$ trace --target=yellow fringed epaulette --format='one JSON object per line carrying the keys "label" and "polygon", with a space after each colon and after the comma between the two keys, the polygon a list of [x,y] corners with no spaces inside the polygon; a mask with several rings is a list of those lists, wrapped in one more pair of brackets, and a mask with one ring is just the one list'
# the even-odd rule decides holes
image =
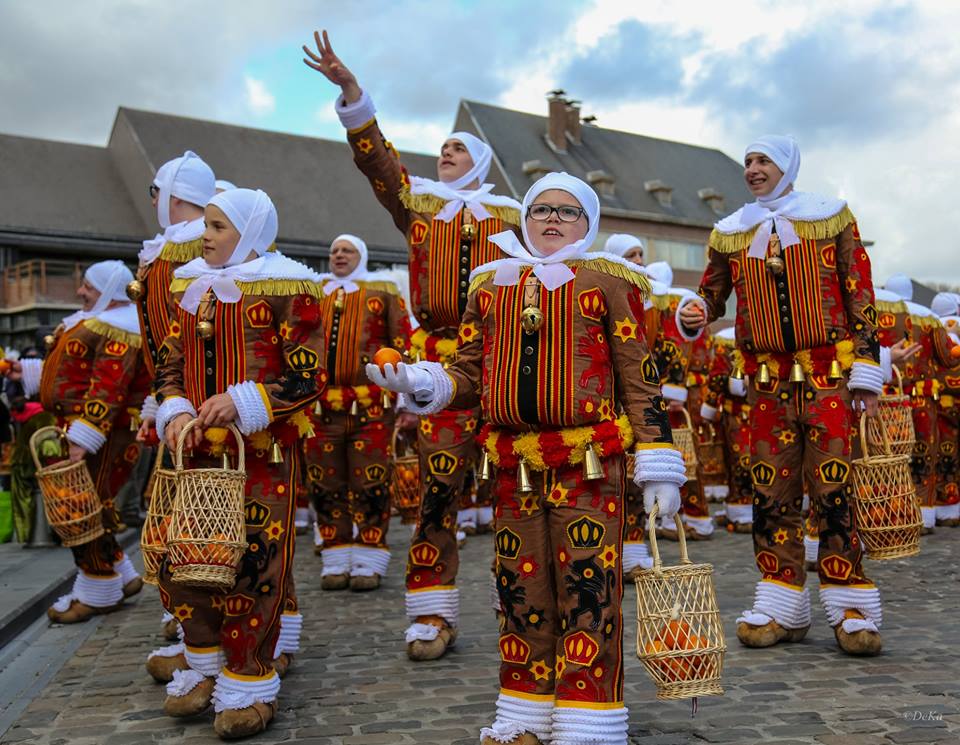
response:
{"label": "yellow fringed epaulette", "polygon": [[197,239],[180,243],[167,242],[163,247],[159,255],[160,259],[173,263],[186,263],[203,255],[203,246],[202,237]]}
{"label": "yellow fringed epaulette", "polygon": [[92,331],[113,341],[121,342],[135,348],[141,348],[141,336],[137,333],[129,332],[95,318],[91,318],[84,321],[84,327]]}
{"label": "yellow fringed epaulette", "polygon": [[[431,194],[412,194],[408,186],[404,185],[399,192],[399,197],[402,204],[409,209],[418,213],[435,215],[441,211],[447,202],[440,198]],[[484,204],[484,208],[493,216],[506,223],[516,226],[520,225],[520,211],[512,207]]]}
{"label": "yellow fringed epaulette", "polygon": [[[837,214],[825,219],[810,221],[790,220],[798,237],[810,240],[821,240],[837,236],[847,227],[855,222],[855,217],[847,205]],[[720,233],[716,228],[711,233],[708,242],[708,246],[718,252],[728,254],[735,253],[748,248],[759,226],[744,232],[731,234]]]}
{"label": "yellow fringed epaulette", "polygon": [[385,292],[394,295],[400,295],[399,287],[393,282],[382,280],[370,281],[358,280],[357,285],[371,291]]}
{"label": "yellow fringed epaulette", "polygon": [[[307,280],[289,279],[274,279],[272,280],[261,280],[250,282],[236,281],[236,285],[245,295],[272,296],[308,295],[318,298],[323,298],[322,285]],[[170,288],[171,293],[183,293],[195,279],[193,278],[173,278]]]}
{"label": "yellow fringed epaulette", "polygon": [[880,300],[878,298],[875,302],[875,307],[879,312],[898,313],[907,313],[907,308],[905,304],[902,300],[892,301]]}
{"label": "yellow fringed epaulette", "polygon": [[626,281],[639,288],[645,299],[651,295],[651,286],[647,277],[641,273],[616,262],[601,258],[592,259],[586,258],[569,262],[573,266],[580,266],[610,275]]}
{"label": "yellow fringed epaulette", "polygon": [[468,294],[473,294],[480,286],[494,275],[494,271],[486,271],[488,272],[483,272],[475,276],[470,282],[468,290]]}

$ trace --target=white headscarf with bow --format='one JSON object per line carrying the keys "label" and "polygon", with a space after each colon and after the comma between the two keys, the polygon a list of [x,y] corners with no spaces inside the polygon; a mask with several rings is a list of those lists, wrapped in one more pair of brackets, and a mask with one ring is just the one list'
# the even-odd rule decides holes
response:
{"label": "white headscarf with bow", "polygon": [[788,187],[795,184],[800,165],[800,150],[793,137],[781,135],[765,135],[749,145],[745,151],[745,156],[751,153],[760,153],[770,158],[784,174],[771,193],[747,204],[715,225],[720,233],[729,234],[742,233],[759,226],[753,238],[747,255],[752,258],[765,259],[770,238],[775,228],[783,248],[801,244],[791,220],[811,221],[829,218],[840,212],[846,205],[845,201],[815,194],[792,191],[785,195]]}
{"label": "white headscarf with bow", "polygon": [[[452,221],[465,204],[479,221],[489,218],[490,214],[483,205],[512,207],[519,210],[519,204],[513,198],[491,194],[494,184],[484,183],[490,169],[493,151],[489,145],[470,133],[459,131],[451,134],[447,139],[456,139],[464,144],[473,161],[473,165],[467,173],[454,181],[442,182],[414,176],[410,177],[410,190],[413,195],[430,194],[448,202],[435,217],[446,222]],[[480,185],[477,189],[468,190],[464,188],[475,181]]]}
{"label": "white headscarf with bow", "polygon": [[[261,190],[235,189],[216,194],[208,203],[216,206],[223,212],[240,234],[240,238],[230,257],[223,267],[210,266],[202,256],[179,268],[175,273],[175,277],[196,278],[184,293],[179,305],[192,314],[196,313],[203,295],[211,289],[222,303],[235,303],[241,299],[242,293],[235,283],[251,273],[262,269],[264,255],[276,239],[278,231],[278,219],[276,209],[267,194]],[[259,258],[250,262],[245,262],[251,252],[256,253]]]}
{"label": "white headscarf with bow", "polygon": [[64,318],[63,322],[67,331],[86,319],[96,317],[107,310],[108,306],[113,302],[130,303],[125,291],[127,284],[133,280],[133,274],[121,260],[109,260],[96,263],[87,268],[83,278],[101,294],[89,311],[78,310]]}
{"label": "white headscarf with bow", "polygon": [[193,152],[188,150],[181,157],[175,158],[163,164],[158,170],[153,182],[159,189],[157,208],[157,217],[161,228],[166,229],[170,227],[169,201],[172,196],[203,208],[215,194],[215,176],[209,165]]}
{"label": "white headscarf with bow", "polygon": [[342,288],[347,295],[360,290],[355,280],[365,280],[368,274],[367,264],[368,260],[368,250],[364,241],[358,237],[350,234],[342,234],[332,241],[331,248],[339,241],[346,241],[352,244],[357,250],[360,257],[357,265],[347,276],[339,277],[332,272],[321,275],[325,281],[323,288],[326,295],[330,295]]}
{"label": "white headscarf with bow", "polygon": [[[547,174],[532,185],[524,197],[521,209],[521,227],[524,241],[522,245],[512,230],[495,234],[488,239],[498,246],[509,258],[499,259],[476,268],[471,276],[487,271],[495,271],[494,284],[500,286],[509,286],[518,284],[521,266],[532,266],[534,274],[549,292],[574,279],[574,273],[564,262],[578,259],[584,256],[596,237],[599,227],[600,205],[595,191],[583,181],[564,172]],[[532,244],[526,226],[526,211],[537,197],[549,190],[562,190],[574,197],[585,212],[585,218],[588,222],[588,229],[584,238],[567,245],[549,256],[542,255]],[[592,256],[610,256],[607,254],[597,254]]]}

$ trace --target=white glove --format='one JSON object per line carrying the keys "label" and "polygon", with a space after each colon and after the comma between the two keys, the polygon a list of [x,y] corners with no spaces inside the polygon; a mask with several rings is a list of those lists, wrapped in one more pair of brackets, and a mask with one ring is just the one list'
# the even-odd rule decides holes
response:
{"label": "white glove", "polygon": [[374,384],[392,391],[412,396],[421,401],[428,401],[432,399],[434,394],[434,386],[433,379],[427,371],[418,365],[422,363],[408,364],[400,362],[395,365],[389,364],[385,365],[382,372],[377,364],[370,363],[366,364],[366,373],[369,380]]}
{"label": "white glove", "polygon": [[747,392],[745,382],[744,380],[731,377],[728,377],[728,390],[731,395],[739,397],[745,397]]}
{"label": "white glove", "polygon": [[658,515],[665,521],[671,520],[681,507],[681,499],[679,485],[669,482],[649,482],[644,485],[643,490],[644,510],[648,516],[652,513],[655,503],[659,508]]}

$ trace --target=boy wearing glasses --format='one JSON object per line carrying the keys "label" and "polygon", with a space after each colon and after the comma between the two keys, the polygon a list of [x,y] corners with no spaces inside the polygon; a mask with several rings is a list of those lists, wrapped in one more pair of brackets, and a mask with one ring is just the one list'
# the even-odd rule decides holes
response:
{"label": "boy wearing glasses", "polygon": [[[493,185],[484,183],[492,161],[492,148],[471,134],[456,131],[443,144],[437,165],[438,181],[408,175],[396,151],[379,129],[372,99],[334,52],[325,33],[315,33],[317,53],[304,46],[304,62],[343,90],[335,109],[346,130],[356,165],[368,179],[379,201],[408,241],[412,311],[420,326],[410,339],[414,357],[447,364],[456,358],[458,346],[457,329],[467,306],[469,275],[475,268],[499,257],[500,249],[488,238],[519,223],[519,204],[511,198],[492,194]],[[459,562],[455,528],[466,474],[477,458],[476,436],[480,414],[476,405],[422,416],[419,431],[421,510],[408,559],[406,579],[406,612],[412,624],[406,631],[407,653],[412,660],[435,659],[443,655],[456,636],[459,614],[459,591],[455,585]]]}

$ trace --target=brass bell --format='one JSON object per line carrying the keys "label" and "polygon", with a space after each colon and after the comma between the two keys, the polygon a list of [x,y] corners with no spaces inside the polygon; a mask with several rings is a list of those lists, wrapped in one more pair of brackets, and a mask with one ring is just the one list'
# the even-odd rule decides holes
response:
{"label": "brass bell", "polygon": [[221,468],[224,470],[231,470],[232,468],[230,460],[229,455],[225,450],[222,454]]}
{"label": "brass bell", "polygon": [[765,263],[767,268],[773,275],[778,276],[783,273],[785,266],[783,259],[779,256],[771,256],[766,258]]}
{"label": "brass bell", "polygon": [[583,480],[587,481],[605,479],[605,473],[594,445],[590,444],[586,448],[584,452],[583,471]]}
{"label": "brass bell", "polygon": [[196,323],[196,332],[199,337],[204,340],[210,340],[214,335],[215,330],[214,325],[211,321],[203,320]]}
{"label": "brass bell", "polygon": [[358,404],[357,399],[354,399],[351,405],[349,412],[350,416],[359,416],[359,408]]}
{"label": "brass bell", "polygon": [[730,377],[735,380],[744,380],[744,372],[741,366],[736,366],[733,370]]}
{"label": "brass bell", "polygon": [[344,296],[345,294],[343,288],[337,289],[334,301],[334,306],[336,310],[342,310],[344,306]]}
{"label": "brass bell", "polygon": [[321,401],[318,399],[315,404],[313,414],[319,417],[323,414],[323,409]]}
{"label": "brass bell", "polygon": [[274,465],[282,464],[284,461],[282,451],[280,445],[276,440],[272,440],[270,455],[268,461],[269,464]]}
{"label": "brass bell", "polygon": [[762,362],[759,367],[757,378],[757,383],[763,385],[770,385],[771,379],[769,369],[766,363]]}
{"label": "brass bell", "polygon": [[841,366],[838,360],[835,359],[831,361],[828,377],[831,380],[840,380],[843,376]]}
{"label": "brass bell", "polygon": [[381,402],[383,409],[387,410],[392,407],[392,401],[389,392],[383,389],[381,398]]}
{"label": "brass bell", "polygon": [[53,348],[56,342],[56,338],[53,334],[49,334],[44,336],[43,342],[46,349],[49,350]]}
{"label": "brass bell", "polygon": [[522,328],[526,334],[534,334],[541,328],[543,320],[543,312],[536,306],[528,306],[522,310],[520,319]]}
{"label": "brass bell", "polygon": [[792,365],[789,377],[789,382],[794,383],[805,383],[805,374],[801,364],[795,360]]}
{"label": "brass bell", "polygon": [[142,299],[145,293],[145,285],[139,279],[134,279],[128,283],[125,289],[126,295],[131,301],[136,302]]}
{"label": "brass bell", "polygon": [[130,426],[129,428],[131,432],[137,432],[140,426],[139,417],[135,416],[131,416],[130,421]]}
{"label": "brass bell", "polygon": [[476,235],[476,226],[471,223],[466,223],[461,226],[460,232],[462,240],[466,242],[472,242]]}
{"label": "brass bell", "polygon": [[492,477],[492,468],[488,454],[484,449],[481,462],[480,467],[477,473],[477,480],[480,482],[488,482]]}
{"label": "brass bell", "polygon": [[533,492],[533,487],[531,482],[529,466],[526,461],[522,459],[519,464],[517,475],[517,493],[529,493]]}

